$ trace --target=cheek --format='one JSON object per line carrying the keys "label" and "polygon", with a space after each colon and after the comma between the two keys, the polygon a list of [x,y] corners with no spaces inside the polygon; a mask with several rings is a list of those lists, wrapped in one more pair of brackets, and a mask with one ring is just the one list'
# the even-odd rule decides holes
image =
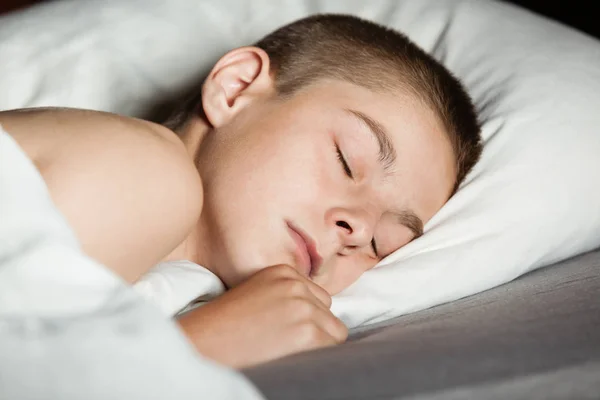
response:
{"label": "cheek", "polygon": [[333,190],[334,180],[332,168],[328,167],[326,149],[316,143],[301,140],[291,143],[283,143],[265,162],[264,179],[269,181],[269,190],[287,203],[300,207],[312,208],[316,204],[327,199],[329,191]]}
{"label": "cheek", "polygon": [[378,236],[378,248],[380,254],[389,255],[410,242],[414,236],[411,230],[404,226],[397,223],[395,217],[390,216],[389,219],[386,215],[377,228],[376,238]]}
{"label": "cheek", "polygon": [[[218,210],[221,217],[234,224],[252,227],[279,223],[280,218],[298,219],[305,221],[314,217],[338,188],[334,187],[337,172],[331,165],[331,160],[327,158],[327,148],[319,138],[302,137],[298,134],[282,131],[242,138],[215,158],[214,181],[215,186],[208,189],[211,202]],[[273,140],[278,134],[280,139]]]}
{"label": "cheek", "polygon": [[354,256],[338,257],[335,263],[324,276],[315,277],[315,282],[321,286],[331,295],[337,294],[348,287],[359,279],[362,274],[372,268],[377,264],[377,261],[365,255],[358,255]]}

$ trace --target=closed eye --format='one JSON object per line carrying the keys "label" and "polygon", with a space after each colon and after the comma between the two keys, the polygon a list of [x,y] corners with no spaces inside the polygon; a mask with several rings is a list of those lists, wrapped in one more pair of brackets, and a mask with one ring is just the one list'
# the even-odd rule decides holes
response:
{"label": "closed eye", "polygon": [[371,245],[374,252],[376,258],[379,258],[377,250],[376,241],[375,243],[375,238],[373,238],[371,242]]}
{"label": "closed eye", "polygon": [[338,145],[335,146],[338,158],[338,159],[342,165],[347,176],[353,179],[353,175],[351,170]]}

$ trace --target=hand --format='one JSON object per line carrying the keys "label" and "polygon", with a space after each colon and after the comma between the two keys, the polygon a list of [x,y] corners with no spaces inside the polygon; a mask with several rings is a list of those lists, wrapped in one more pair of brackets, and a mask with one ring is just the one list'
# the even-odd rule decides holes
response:
{"label": "hand", "polygon": [[263,269],[238,286],[232,289],[210,303],[189,312],[180,317],[178,321],[184,331],[203,355],[223,364],[236,368],[241,368],[267,361],[294,353],[338,344],[346,340],[348,332],[346,326],[330,312],[331,298],[327,292],[288,265],[278,265]]}

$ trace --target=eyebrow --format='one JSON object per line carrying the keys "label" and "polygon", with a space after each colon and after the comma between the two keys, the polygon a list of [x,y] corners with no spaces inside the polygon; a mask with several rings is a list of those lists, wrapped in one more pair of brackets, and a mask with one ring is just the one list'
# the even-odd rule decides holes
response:
{"label": "eyebrow", "polygon": [[367,115],[359,111],[348,109],[344,110],[359,120],[362,124],[366,126],[376,139],[379,145],[379,155],[378,160],[385,172],[389,174],[394,166],[397,158],[394,147],[387,131],[383,126],[383,125]]}
{"label": "eyebrow", "polygon": [[404,209],[399,212],[395,212],[394,215],[398,223],[405,226],[412,231],[413,235],[414,235],[413,240],[418,238],[423,235],[423,222],[412,210],[408,209]]}
{"label": "eyebrow", "polygon": [[[386,173],[390,173],[396,162],[397,155],[388,133],[382,124],[360,111],[349,109],[344,110],[356,118],[369,129],[379,144],[379,155],[378,160]],[[393,213],[398,223],[410,229],[414,236],[413,240],[423,235],[423,222],[411,209],[405,209],[398,212]]]}

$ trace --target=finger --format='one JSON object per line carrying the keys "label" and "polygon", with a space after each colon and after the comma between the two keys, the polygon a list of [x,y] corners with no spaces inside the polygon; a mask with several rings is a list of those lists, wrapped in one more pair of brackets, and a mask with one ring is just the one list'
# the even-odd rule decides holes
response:
{"label": "finger", "polygon": [[309,323],[308,322],[295,328],[290,337],[295,338],[295,348],[294,352],[303,351],[326,347],[337,345],[344,341],[334,335],[330,331],[319,324]]}
{"label": "finger", "polygon": [[311,321],[323,331],[327,333],[336,343],[340,343],[344,342],[347,338],[348,334],[348,329],[344,323],[340,319],[336,317],[328,310],[325,311],[321,310],[317,310],[314,314]]}
{"label": "finger", "polygon": [[341,343],[345,342],[348,336],[348,329],[346,325],[342,321],[336,317],[332,315],[332,317],[327,319],[324,323],[324,329],[335,339],[337,343]]}
{"label": "finger", "polygon": [[317,284],[303,275],[298,271],[294,268],[288,265],[283,264],[276,267],[281,268],[279,272],[289,277],[293,277],[302,281],[308,288],[313,295],[328,309],[331,307],[332,302],[331,295],[327,291]]}
{"label": "finger", "polygon": [[302,277],[304,278],[308,287],[311,292],[321,303],[325,305],[327,309],[331,309],[330,308],[332,304],[332,299],[330,295],[327,291],[317,284],[309,279]]}

